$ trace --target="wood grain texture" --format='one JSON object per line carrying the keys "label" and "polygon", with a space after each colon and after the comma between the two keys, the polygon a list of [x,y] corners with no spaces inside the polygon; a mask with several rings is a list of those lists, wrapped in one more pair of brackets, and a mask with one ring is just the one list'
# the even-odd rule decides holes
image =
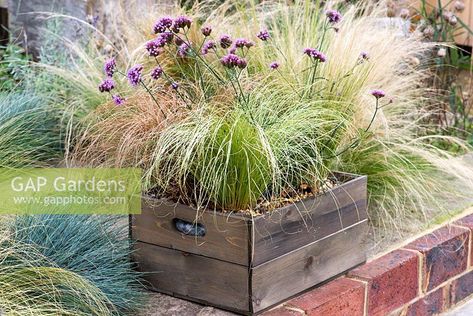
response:
{"label": "wood grain texture", "polygon": [[[248,219],[242,216],[230,215],[206,211],[201,214],[197,214],[195,209],[181,204],[176,204],[159,200],[144,198],[142,202],[142,214],[133,216],[132,223],[132,233],[134,239],[172,249],[175,249],[195,254],[201,255],[247,266],[249,265],[249,226]],[[176,218],[191,222],[196,222],[205,226],[207,234],[203,237],[188,236],[181,233],[176,229],[173,220]]]}
{"label": "wood grain texture", "polygon": [[257,312],[276,304],[334,276],[365,261],[366,259],[365,240],[368,227],[367,219],[357,224],[313,243],[258,266],[252,269],[252,293],[253,311]]}
{"label": "wood grain texture", "polygon": [[253,267],[318,240],[363,220],[367,218],[366,207],[367,196],[366,191],[367,177],[358,177],[347,182],[322,195],[281,208],[254,220],[252,261]]}
{"label": "wood grain texture", "polygon": [[245,313],[249,312],[249,290],[248,286],[249,272],[247,268],[240,265],[196,255],[139,242],[136,242],[134,258],[139,264],[139,270],[146,272],[145,278],[153,290],[179,296],[188,299],[219,306]]}

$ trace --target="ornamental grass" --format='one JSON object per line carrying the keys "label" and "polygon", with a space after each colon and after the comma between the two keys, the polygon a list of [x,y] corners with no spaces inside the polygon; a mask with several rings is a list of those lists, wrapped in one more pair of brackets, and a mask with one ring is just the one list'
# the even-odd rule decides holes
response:
{"label": "ornamental grass", "polygon": [[130,260],[132,245],[128,238],[128,225],[126,217],[112,216],[33,215],[29,216],[3,216],[0,225],[0,310],[8,315],[75,315],[132,315],[142,308],[146,298],[140,279],[142,274],[134,270],[133,264]]}
{"label": "ornamental grass", "polygon": [[166,15],[161,8],[151,7],[136,17],[119,8],[112,12],[112,23],[121,37],[115,42],[102,38],[107,57],[68,42],[75,55],[79,75],[69,80],[90,88],[95,85],[94,98],[99,98],[97,86],[100,85],[102,105],[84,103],[68,134],[69,143],[67,161],[72,165],[115,166],[138,166],[145,170],[145,189],[195,205],[200,209],[253,210],[262,202],[270,202],[284,194],[297,195],[301,186],[310,186],[315,193],[325,189],[327,177],[335,170],[368,175],[369,205],[370,218],[376,226],[399,229],[406,220],[417,218],[427,219],[432,205],[442,197],[455,193],[455,187],[449,186],[450,178],[460,182],[463,190],[471,188],[472,170],[467,164],[433,145],[437,139],[453,143],[467,151],[469,147],[457,138],[426,134],[422,119],[430,115],[424,106],[428,88],[423,80],[430,75],[428,53],[434,46],[413,35],[403,37],[397,30],[380,23],[377,17],[384,17],[384,3],[345,5],[300,0],[290,4],[274,1],[257,4],[250,1],[226,2],[217,6],[210,1],[201,2],[188,10],[170,6]]}
{"label": "ornamental grass", "polygon": [[0,309],[3,314],[10,315],[40,315],[44,316],[51,315],[113,315],[116,311],[107,298],[100,290],[89,281],[77,274],[59,267],[45,257],[35,248],[10,238],[8,230],[3,227],[0,231]]}

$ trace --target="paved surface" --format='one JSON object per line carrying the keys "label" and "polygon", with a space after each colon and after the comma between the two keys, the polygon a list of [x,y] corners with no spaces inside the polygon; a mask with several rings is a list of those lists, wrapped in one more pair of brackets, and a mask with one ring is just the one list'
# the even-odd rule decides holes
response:
{"label": "paved surface", "polygon": [[166,295],[157,293],[152,293],[146,309],[138,316],[235,316],[235,314],[217,309],[212,307],[207,307]]}
{"label": "paved surface", "polygon": [[473,299],[470,299],[470,300],[459,306],[441,315],[444,316],[472,316],[473,314]]}

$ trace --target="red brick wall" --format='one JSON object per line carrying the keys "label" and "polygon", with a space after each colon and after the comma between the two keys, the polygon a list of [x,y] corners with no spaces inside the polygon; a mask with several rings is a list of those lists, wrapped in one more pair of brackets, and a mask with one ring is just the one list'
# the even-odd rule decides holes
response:
{"label": "red brick wall", "polygon": [[436,230],[411,242],[406,245],[383,256],[375,259],[351,271],[347,275],[307,292],[264,314],[266,316],[289,316],[296,315],[319,316],[376,316],[380,315],[413,316],[435,315],[448,309],[473,294],[472,236],[473,228],[473,213],[452,224]]}

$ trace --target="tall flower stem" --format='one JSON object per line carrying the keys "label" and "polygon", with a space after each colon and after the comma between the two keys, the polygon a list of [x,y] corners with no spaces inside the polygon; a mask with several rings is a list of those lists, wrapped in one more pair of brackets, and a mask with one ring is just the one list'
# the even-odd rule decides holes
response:
{"label": "tall flower stem", "polygon": [[[144,87],[146,91],[151,97],[162,113],[165,119],[167,118],[167,116],[159,104],[157,100],[151,91],[144,82],[140,79],[140,84]],[[122,72],[117,70],[118,73],[122,75],[126,78],[127,78],[127,75]]]}
{"label": "tall flower stem", "polygon": [[[155,59],[155,60],[158,66],[162,69],[163,69],[162,73],[163,75],[170,84],[172,84],[174,81],[164,70],[156,56]],[[175,90],[178,96],[183,100],[186,105],[186,107],[190,110],[192,110],[192,107],[178,90],[177,89]]]}
{"label": "tall flower stem", "polygon": [[327,157],[327,159],[329,159],[337,157],[341,155],[349,150],[358,146],[361,140],[361,138],[365,136],[368,132],[373,124],[378,112],[381,107],[379,105],[379,100],[380,99],[376,98],[376,103],[375,110],[369,124],[368,125],[363,132],[361,137],[352,142],[352,143],[339,152],[334,154],[333,156]]}
{"label": "tall flower stem", "polygon": [[153,100],[158,106],[160,110],[164,116],[165,120],[167,117],[165,113],[159,105],[158,101],[157,100],[151,91],[143,81],[144,80],[140,80],[140,83],[143,87],[146,90]]}
{"label": "tall flower stem", "polygon": [[[311,97],[313,89],[313,86],[315,82],[315,79],[319,62],[320,61],[315,61],[315,64],[313,68],[312,67],[312,72],[310,77],[309,96],[310,97]],[[323,27],[323,31],[321,40],[318,47],[318,50],[321,51],[324,43],[327,31],[330,27],[328,22],[325,22]]]}
{"label": "tall flower stem", "polygon": [[309,97],[311,97],[315,80],[316,75],[319,62],[320,61],[315,61],[315,64],[312,71],[310,83],[309,90]]}
{"label": "tall flower stem", "polygon": [[249,94],[247,99],[245,96],[245,94],[242,88],[239,78],[241,74],[243,71],[243,69],[241,69],[238,74],[238,75],[235,76],[235,80],[239,89],[241,97],[248,105],[249,101]]}
{"label": "tall flower stem", "polygon": [[[196,62],[197,71],[197,75],[198,75],[201,88],[204,92],[204,98],[206,98],[204,78],[203,79],[203,74],[200,68],[199,62]],[[194,52],[196,55],[200,53],[203,46],[205,42],[205,37],[201,44],[196,53],[195,49]],[[187,35],[187,32],[185,32],[184,35],[189,47],[191,47],[190,43],[191,43]]]}
{"label": "tall flower stem", "polygon": [[[235,93],[235,95],[238,99],[239,98],[239,94],[238,90],[233,81],[232,76],[232,75],[227,68],[224,67],[224,69],[226,76],[230,79],[227,81],[229,81]],[[221,55],[218,54],[218,51],[214,46],[213,50],[218,60],[219,59],[221,58]],[[240,90],[241,92],[241,89]]]}
{"label": "tall flower stem", "polygon": [[299,97],[300,98],[302,99],[303,97],[303,95],[298,92],[293,84],[288,81],[290,80],[286,80],[288,79],[283,75],[279,69],[276,69],[276,70],[278,73],[283,79],[291,88]]}
{"label": "tall flower stem", "polygon": [[[196,52],[194,48],[187,42],[189,44],[188,46],[192,52],[193,52],[197,59],[201,61],[206,68],[212,73],[221,84],[225,83],[225,82],[220,76],[220,75],[215,72],[210,65],[208,65],[206,61],[202,58],[198,52]],[[179,33],[173,32],[174,35],[181,40],[181,41],[186,42],[185,40],[180,37],[179,38]]]}

